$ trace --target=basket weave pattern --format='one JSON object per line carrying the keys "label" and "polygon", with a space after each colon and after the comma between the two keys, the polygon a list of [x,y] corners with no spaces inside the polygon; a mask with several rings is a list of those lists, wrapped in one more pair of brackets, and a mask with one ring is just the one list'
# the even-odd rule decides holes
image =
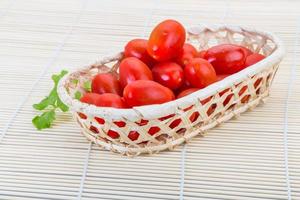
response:
{"label": "basket weave pattern", "polygon": [[[214,27],[194,28],[189,30],[188,35],[188,42],[194,45],[200,49],[206,49],[216,44],[225,43],[239,44],[247,47],[255,52],[258,52],[268,57],[266,59],[240,72],[197,92],[177,100],[159,105],[154,105],[138,107],[131,109],[100,108],[82,103],[73,98],[76,91],[85,92],[82,88],[83,83],[98,73],[108,72],[117,73],[119,61],[122,57],[122,53],[110,58],[106,58],[83,69],[70,74],[61,80],[58,90],[60,96],[63,102],[70,106],[76,120],[82,129],[82,133],[90,140],[104,148],[112,151],[128,155],[136,155],[142,153],[154,153],[167,149],[171,149],[178,145],[235,116],[249,109],[254,107],[264,100],[269,94],[270,87],[273,79],[283,55],[283,51],[279,40],[271,34],[237,27],[223,27]],[[132,142],[130,135],[135,135],[139,135],[137,139]],[[118,139],[113,139],[108,135],[117,134]],[[76,85],[73,80],[80,80]]]}

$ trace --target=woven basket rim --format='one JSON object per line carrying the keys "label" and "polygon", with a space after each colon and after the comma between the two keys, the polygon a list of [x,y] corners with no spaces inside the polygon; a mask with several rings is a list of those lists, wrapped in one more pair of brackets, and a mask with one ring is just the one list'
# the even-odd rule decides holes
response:
{"label": "woven basket rim", "polygon": [[[104,117],[107,120],[120,120],[124,119],[135,120],[142,118],[149,119],[157,118],[171,114],[181,112],[179,108],[185,108],[193,104],[197,100],[201,100],[213,95],[217,91],[219,92],[232,85],[242,80],[246,77],[251,77],[263,69],[269,64],[273,64],[278,62],[283,58],[285,51],[282,43],[280,39],[272,33],[264,31],[259,31],[255,29],[240,26],[220,25],[203,25],[199,27],[193,27],[187,30],[189,35],[197,34],[204,31],[210,31],[215,32],[229,30],[239,33],[246,32],[263,36],[273,41],[276,46],[276,48],[274,52],[261,61],[237,73],[230,75],[222,80],[210,85],[207,87],[184,97],[162,104],[148,105],[130,108],[131,109],[123,109],[107,107],[99,107],[81,102],[78,100],[71,97],[64,86],[66,81],[69,79],[72,74],[79,70],[90,68],[90,65],[86,66],[68,74],[61,79],[58,86],[58,92],[59,96],[64,103],[69,106],[71,111],[82,112],[91,115]],[[122,52],[110,57],[106,57],[96,63],[100,63],[105,60],[117,60],[122,57]],[[146,117],[144,113],[147,113]]]}

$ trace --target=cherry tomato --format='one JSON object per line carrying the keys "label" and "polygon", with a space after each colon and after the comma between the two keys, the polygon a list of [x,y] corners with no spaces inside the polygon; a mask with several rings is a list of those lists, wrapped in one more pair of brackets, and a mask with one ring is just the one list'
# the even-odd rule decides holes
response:
{"label": "cherry tomato", "polygon": [[109,130],[107,133],[108,136],[114,139],[120,138],[119,137],[119,136],[118,132],[117,132],[113,130]]}
{"label": "cherry tomato", "polygon": [[168,126],[172,129],[178,126],[182,121],[181,119],[176,119]]}
{"label": "cherry tomato", "polygon": [[246,59],[245,66],[247,67],[252,65],[260,61],[265,58],[265,56],[257,53],[253,53],[253,54],[247,57]]}
{"label": "cherry tomato", "polygon": [[108,107],[121,108],[125,108],[127,107],[125,103],[119,95],[110,93],[107,93],[99,95],[97,106],[104,107]]}
{"label": "cherry tomato", "polygon": [[89,130],[96,134],[100,133],[99,132],[99,130],[94,126],[90,126]]}
{"label": "cherry tomato", "polygon": [[228,74],[220,74],[222,75],[217,75],[217,81],[220,81],[229,76]]}
{"label": "cherry tomato", "polygon": [[183,69],[177,63],[173,62],[163,62],[156,65],[152,68],[153,77],[155,81],[173,90],[177,89],[178,88],[182,85],[184,80],[184,76]]}
{"label": "cherry tomato", "polygon": [[128,135],[128,138],[133,141],[137,140],[139,137],[139,133],[136,131],[130,131]]}
{"label": "cherry tomato", "polygon": [[189,61],[195,57],[197,57],[198,53],[195,47],[190,44],[186,43],[183,46],[183,48],[176,60],[176,62],[182,66],[185,66]]}
{"label": "cherry tomato", "polygon": [[124,90],[123,93],[124,98],[128,106],[138,106],[154,104],[161,104],[170,101],[174,99],[174,95],[172,91],[169,88],[165,87],[158,83],[153,81],[147,80],[138,80],[127,85]]}
{"label": "cherry tomato", "polygon": [[204,105],[209,102],[212,98],[213,97],[208,97],[200,101],[201,104]]}
{"label": "cherry tomato", "polygon": [[82,113],[78,113],[79,117],[83,119],[87,119],[87,116],[86,115]]}
{"label": "cherry tomato", "polygon": [[155,60],[148,54],[147,49],[147,45],[148,41],[144,39],[134,39],[130,41],[129,41],[125,47],[124,52],[125,57],[135,57],[139,59],[149,66],[149,67],[153,65],[155,62]]}
{"label": "cherry tomato", "polygon": [[93,104],[94,105],[99,106],[100,98],[100,94],[94,93],[85,93],[80,99],[81,102],[89,104]]}
{"label": "cherry tomato", "polygon": [[123,121],[116,121],[113,123],[119,127],[125,127],[126,125],[127,124]]}
{"label": "cherry tomato", "polygon": [[147,51],[155,60],[160,61],[166,61],[171,59],[177,57],[181,50],[184,44],[186,36],[185,30],[183,26],[178,22],[174,20],[165,20],[156,26],[151,33],[148,43]]}
{"label": "cherry tomato", "polygon": [[191,62],[187,64],[184,70],[185,77],[188,82],[194,87],[201,88],[203,88],[215,82],[216,82],[217,78],[216,73],[213,67],[208,61],[201,58],[194,58]]}
{"label": "cherry tomato", "polygon": [[149,134],[152,135],[153,135],[161,130],[159,127],[155,126],[153,127],[151,127],[148,131]]}
{"label": "cherry tomato", "polygon": [[214,67],[217,74],[232,74],[237,72],[245,68],[246,53],[243,48],[237,45],[229,44],[222,44],[210,48],[205,55],[205,59],[209,61],[213,66]]}
{"label": "cherry tomato", "polygon": [[110,93],[99,94],[95,93],[87,93],[82,96],[80,100],[80,101],[86,103],[95,105],[101,107],[109,107],[122,108],[126,108],[126,105],[119,95]]}
{"label": "cherry tomato", "polygon": [[126,103],[124,97],[122,95],[121,99],[124,104],[125,108],[129,108],[129,107]]}
{"label": "cherry tomato", "polygon": [[199,90],[199,88],[190,88],[182,91],[177,95],[177,99],[180,98],[181,98],[195,92]]}
{"label": "cherry tomato", "polygon": [[245,47],[241,46],[240,46],[244,51],[245,53],[246,58],[247,57],[253,54],[253,52],[249,49]]}
{"label": "cherry tomato", "polygon": [[191,86],[191,85],[185,78],[184,81],[181,86],[181,87],[176,90],[176,94],[178,94],[182,91],[190,88],[194,86]]}
{"label": "cherry tomato", "polygon": [[257,88],[260,84],[262,82],[262,78],[260,78],[256,80],[254,84],[254,88],[257,89]]}
{"label": "cherry tomato", "polygon": [[[245,92],[246,93],[248,89],[248,86],[243,86],[241,90],[240,90],[238,94],[240,95],[238,96],[242,96]],[[248,94],[249,95],[244,95],[242,99],[241,98],[241,103],[245,103],[248,102],[251,96]]]}
{"label": "cherry tomato", "polygon": [[121,95],[121,89],[120,84],[116,76],[111,73],[104,73],[94,76],[94,77],[92,81],[91,88],[93,93],[103,94],[104,93],[112,93],[116,94]]}
{"label": "cherry tomato", "polygon": [[199,52],[198,53],[196,57],[201,58],[203,58],[204,59],[207,51],[205,50],[203,50]]}
{"label": "cherry tomato", "polygon": [[153,79],[151,70],[149,69],[147,65],[140,60],[134,57],[130,57],[123,59],[122,62],[121,61],[119,69],[120,77],[120,82],[123,89],[127,84],[128,84],[137,80],[151,80]]}

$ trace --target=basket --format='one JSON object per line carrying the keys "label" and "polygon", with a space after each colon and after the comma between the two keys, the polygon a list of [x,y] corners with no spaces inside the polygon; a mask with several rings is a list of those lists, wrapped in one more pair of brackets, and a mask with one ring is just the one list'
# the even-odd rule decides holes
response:
{"label": "basket", "polygon": [[[284,53],[283,47],[279,39],[271,33],[264,32],[242,27],[220,26],[198,27],[189,29],[187,37],[188,42],[198,47],[199,50],[208,48],[214,45],[222,43],[229,43],[243,45],[255,52],[258,52],[268,57],[263,60],[243,70],[207,87],[182,98],[169,102],[157,105],[151,105],[136,107],[129,109],[122,109],[98,107],[82,103],[74,98],[75,91],[84,92],[82,85],[93,76],[98,73],[109,72],[117,73],[119,62],[122,58],[122,53],[104,59],[75,72],[69,74],[60,81],[58,88],[58,93],[62,101],[69,106],[84,135],[90,140],[105,149],[120,153],[126,155],[138,155],[142,153],[156,153],[163,150],[170,149],[185,142],[198,135],[202,135],[205,131],[242,113],[264,101],[269,95],[270,87]],[[133,141],[128,136],[131,134],[137,134],[138,138]],[[112,139],[109,134],[117,134],[118,138]]]}

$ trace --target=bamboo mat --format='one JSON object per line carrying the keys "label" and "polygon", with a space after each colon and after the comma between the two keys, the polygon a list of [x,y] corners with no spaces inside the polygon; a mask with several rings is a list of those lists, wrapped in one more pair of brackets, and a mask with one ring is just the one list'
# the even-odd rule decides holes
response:
{"label": "bamboo mat", "polygon": [[[234,199],[238,200],[249,199],[300,199],[300,43],[300,1],[283,1],[248,1],[234,0],[230,1],[188,0],[147,1],[77,0],[0,0],[0,170],[0,200],[53,199],[57,200],[142,199]],[[54,127],[41,132],[35,130],[31,123],[32,118],[36,113],[31,106],[48,93],[52,86],[50,75],[64,69],[73,70],[78,67],[94,61],[105,55],[110,55],[120,50],[129,39],[147,36],[156,23],[167,18],[174,18],[189,26],[200,24],[221,23],[243,25],[274,32],[284,41],[287,53],[278,72],[272,88],[271,97],[268,102],[245,114],[208,132],[205,137],[197,137],[187,145],[182,146],[171,152],[164,152],[158,155],[127,158],[104,151],[91,144],[79,133],[79,129],[68,114],[60,114]]]}

